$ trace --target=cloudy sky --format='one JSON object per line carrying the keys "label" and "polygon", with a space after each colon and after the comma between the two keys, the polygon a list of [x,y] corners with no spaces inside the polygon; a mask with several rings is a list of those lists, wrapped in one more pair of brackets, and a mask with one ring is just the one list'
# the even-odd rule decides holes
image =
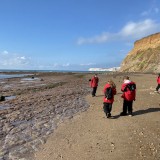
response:
{"label": "cloudy sky", "polygon": [[127,54],[133,47],[134,42],[139,39],[154,33],[160,32],[160,0],[133,0],[135,1],[127,0],[0,0],[0,69],[34,69],[43,70],[88,70],[89,68],[98,67],[105,68],[119,66]]}

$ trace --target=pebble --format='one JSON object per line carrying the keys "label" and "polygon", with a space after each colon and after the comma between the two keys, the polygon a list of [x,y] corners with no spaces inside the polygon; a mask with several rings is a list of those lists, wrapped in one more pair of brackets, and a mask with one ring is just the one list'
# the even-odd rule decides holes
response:
{"label": "pebble", "polygon": [[0,137],[2,149],[0,151],[0,160],[17,160],[15,159],[22,160],[26,160],[26,157],[22,156],[38,151],[40,145],[45,143],[49,135],[54,132],[60,122],[62,122],[66,119],[73,118],[74,115],[79,112],[85,111],[89,106],[85,100],[84,96],[90,92],[90,89],[87,87],[88,83],[82,84],[76,81],[74,81],[67,84],[67,87],[62,85],[51,90],[45,90],[40,91],[36,94],[22,95],[14,99],[9,101],[3,102],[6,106],[10,105],[8,109],[0,110]]}

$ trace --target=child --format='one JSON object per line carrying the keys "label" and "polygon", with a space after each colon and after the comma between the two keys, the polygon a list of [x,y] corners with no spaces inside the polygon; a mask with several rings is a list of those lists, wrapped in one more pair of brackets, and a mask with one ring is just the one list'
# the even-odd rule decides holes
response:
{"label": "child", "polygon": [[114,96],[116,93],[116,86],[112,80],[109,80],[105,86],[103,91],[105,95],[103,101],[103,105],[104,103],[103,108],[103,109],[105,113],[107,118],[111,117],[111,115],[112,105],[114,100]]}
{"label": "child", "polygon": [[134,82],[130,81],[128,76],[125,76],[124,79],[122,86],[121,85],[121,90],[123,93],[121,97],[124,99],[123,102],[123,113],[122,111],[120,115],[123,116],[127,115],[127,111],[129,115],[130,116],[134,115],[132,113],[133,108],[132,110],[133,100],[135,101],[136,93],[136,84]]}
{"label": "child", "polygon": [[90,81],[90,86],[93,88],[92,93],[92,97],[95,97],[96,95],[96,93],[98,85],[99,79],[97,75],[98,74],[95,74]]}
{"label": "child", "polygon": [[160,73],[159,73],[157,78],[157,82],[158,84],[156,88],[156,92],[159,92],[160,94],[159,88],[160,90]]}

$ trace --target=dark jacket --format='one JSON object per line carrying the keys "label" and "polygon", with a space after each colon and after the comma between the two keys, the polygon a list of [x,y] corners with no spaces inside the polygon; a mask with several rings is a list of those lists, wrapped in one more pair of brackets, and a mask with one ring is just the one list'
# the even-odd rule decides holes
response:
{"label": "dark jacket", "polygon": [[[113,103],[114,101],[114,96],[116,93],[116,88],[112,88],[113,99],[112,97],[112,99],[108,99],[105,97],[103,98],[103,102],[108,103]],[[107,88],[111,87],[110,84],[107,83],[104,88],[103,91],[105,95],[105,93]]]}

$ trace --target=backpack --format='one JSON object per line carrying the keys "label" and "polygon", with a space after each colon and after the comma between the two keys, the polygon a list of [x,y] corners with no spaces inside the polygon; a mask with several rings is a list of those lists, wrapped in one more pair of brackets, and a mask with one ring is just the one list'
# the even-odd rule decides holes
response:
{"label": "backpack", "polygon": [[130,91],[134,91],[136,88],[136,84],[132,83],[133,84],[128,84],[127,87]]}
{"label": "backpack", "polygon": [[112,88],[110,87],[108,88],[106,88],[105,95],[106,98],[108,99],[112,99],[113,97]]}

